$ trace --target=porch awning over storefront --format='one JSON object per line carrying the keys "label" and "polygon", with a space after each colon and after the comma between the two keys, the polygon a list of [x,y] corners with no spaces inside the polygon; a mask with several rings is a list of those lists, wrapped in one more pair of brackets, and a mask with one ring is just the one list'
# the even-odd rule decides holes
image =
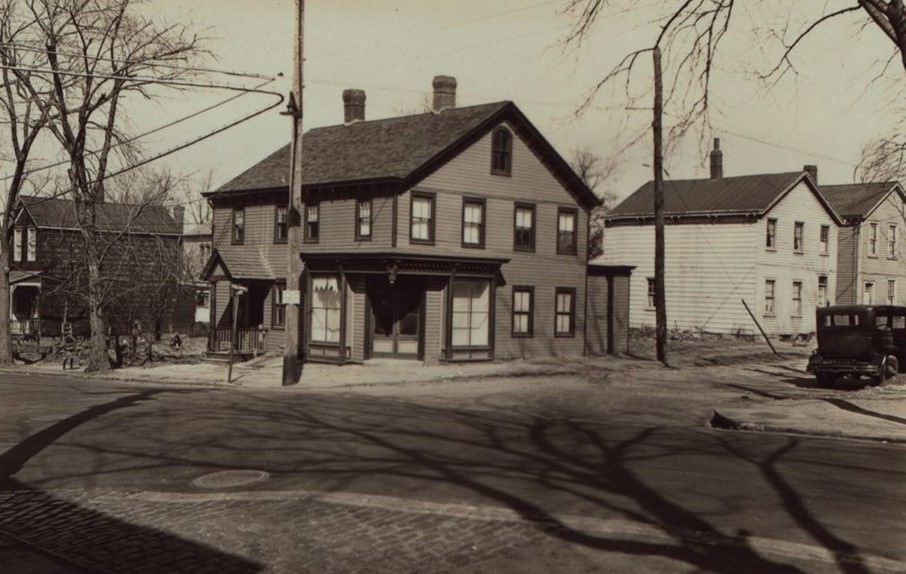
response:
{"label": "porch awning over storefront", "polygon": [[493,276],[499,274],[501,265],[509,262],[509,258],[492,258],[428,255],[412,255],[396,253],[347,253],[315,254],[302,252],[301,257],[307,269],[314,271],[333,271],[341,268],[345,273],[386,274],[391,276],[402,275],[424,275],[447,276],[452,274],[463,275]]}
{"label": "porch awning over storefront", "polygon": [[218,276],[224,277],[234,280],[274,280],[278,278],[267,259],[258,248],[251,246],[238,246],[234,249],[228,246],[224,246],[213,250],[212,254],[202,272],[202,277],[208,280]]}

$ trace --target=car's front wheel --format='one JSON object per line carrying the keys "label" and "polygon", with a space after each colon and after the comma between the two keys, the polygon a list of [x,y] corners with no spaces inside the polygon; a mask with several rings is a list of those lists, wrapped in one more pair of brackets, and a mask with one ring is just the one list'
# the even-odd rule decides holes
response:
{"label": "car's front wheel", "polygon": [[818,386],[824,388],[831,387],[834,383],[836,379],[836,375],[834,373],[826,372],[817,372],[815,376],[816,380]]}

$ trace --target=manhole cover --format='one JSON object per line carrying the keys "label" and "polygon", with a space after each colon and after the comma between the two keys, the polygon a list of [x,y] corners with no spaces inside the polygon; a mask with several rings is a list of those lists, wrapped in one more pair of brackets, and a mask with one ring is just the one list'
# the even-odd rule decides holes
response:
{"label": "manhole cover", "polygon": [[247,485],[253,483],[265,480],[269,477],[269,473],[264,471],[247,469],[237,469],[217,472],[204,475],[193,480],[192,484],[198,487],[205,488],[227,488]]}

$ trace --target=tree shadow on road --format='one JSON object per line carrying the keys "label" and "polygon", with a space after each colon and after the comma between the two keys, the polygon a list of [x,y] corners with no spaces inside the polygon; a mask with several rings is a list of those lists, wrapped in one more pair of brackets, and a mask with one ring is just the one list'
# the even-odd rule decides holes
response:
{"label": "tree shadow on road", "polygon": [[136,408],[166,391],[147,390],[121,396],[69,416],[27,437],[0,455],[0,531],[37,549],[39,554],[50,554],[74,567],[71,571],[110,573],[125,571],[142,573],[211,571],[232,574],[252,574],[262,570],[260,564],[176,536],[164,531],[142,526],[90,509],[78,500],[91,498],[83,492],[72,491],[73,500],[33,487],[14,478],[27,464],[69,434],[99,419],[125,409]]}

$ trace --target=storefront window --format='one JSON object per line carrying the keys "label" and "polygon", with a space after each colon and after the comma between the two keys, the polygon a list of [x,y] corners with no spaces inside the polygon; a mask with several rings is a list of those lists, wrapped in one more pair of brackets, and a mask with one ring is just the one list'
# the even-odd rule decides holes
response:
{"label": "storefront window", "polygon": [[340,339],[340,296],[337,277],[312,277],[311,329],[311,340],[315,342],[338,343]]}
{"label": "storefront window", "polygon": [[452,347],[485,347],[489,345],[490,295],[490,280],[460,280],[453,283],[452,318]]}

